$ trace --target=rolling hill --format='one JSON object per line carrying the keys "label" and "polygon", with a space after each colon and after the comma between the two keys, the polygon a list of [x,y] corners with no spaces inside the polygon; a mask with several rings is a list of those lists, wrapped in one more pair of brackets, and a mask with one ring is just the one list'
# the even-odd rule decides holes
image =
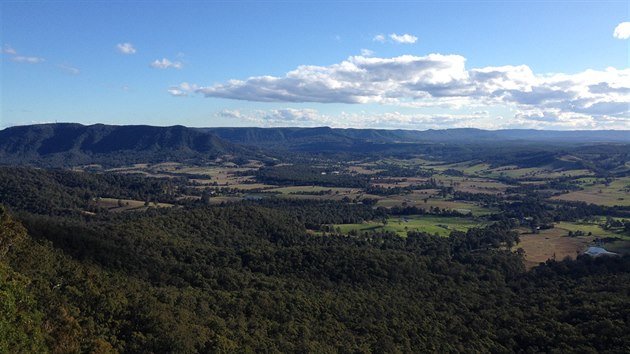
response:
{"label": "rolling hill", "polygon": [[11,127],[0,131],[0,159],[3,163],[34,164],[57,166],[96,163],[108,165],[154,161],[214,159],[223,155],[244,156],[254,155],[252,150],[241,147],[220,138],[214,134],[180,126],[165,127],[143,126],[114,126],[98,124],[89,126],[61,123]]}
{"label": "rolling hill", "polygon": [[309,128],[297,128],[293,127],[279,128],[198,128],[203,131],[215,133],[220,137],[232,142],[247,145],[301,148],[315,143],[324,144],[350,145],[360,143],[388,144],[395,143],[466,143],[475,144],[483,142],[496,142],[500,141],[517,143],[522,142],[566,143],[576,144],[591,143],[630,143],[630,131],[610,130],[588,131],[549,131],[528,129],[490,130],[485,130],[470,128],[463,128],[436,130],[397,130],[375,129],[347,129],[323,127]]}

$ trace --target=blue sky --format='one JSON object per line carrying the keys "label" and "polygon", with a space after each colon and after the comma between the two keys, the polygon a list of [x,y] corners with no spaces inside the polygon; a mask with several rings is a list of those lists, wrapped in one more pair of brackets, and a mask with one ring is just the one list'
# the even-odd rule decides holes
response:
{"label": "blue sky", "polygon": [[326,2],[304,1],[177,1],[122,1],[5,1],[0,4],[2,52],[1,59],[1,108],[0,127],[47,122],[208,126],[322,126],[420,129],[453,127],[567,129],[630,129],[630,6],[627,1],[413,1],[398,2],[360,1]]}

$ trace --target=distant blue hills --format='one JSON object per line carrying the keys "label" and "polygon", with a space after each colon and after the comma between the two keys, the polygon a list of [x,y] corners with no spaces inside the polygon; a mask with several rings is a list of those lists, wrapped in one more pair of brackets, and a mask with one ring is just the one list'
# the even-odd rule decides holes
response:
{"label": "distant blue hills", "polygon": [[100,124],[84,125],[73,123],[56,123],[9,127],[0,132],[0,164],[20,164],[31,163],[57,166],[95,163],[114,164],[159,161],[197,161],[213,159],[223,156],[242,158],[257,158],[268,155],[270,151],[290,151],[314,153],[363,153],[435,152],[441,146],[458,146],[457,150],[450,147],[452,156],[460,149],[470,155],[476,151],[470,145],[487,147],[494,145],[532,147],[543,145],[565,146],[569,145],[630,144],[630,130],[559,131],[514,129],[504,130],[485,130],[468,128],[435,130],[344,129],[324,127],[306,128],[293,127],[275,128],[190,128],[182,126],[161,127],[142,125],[117,126]]}

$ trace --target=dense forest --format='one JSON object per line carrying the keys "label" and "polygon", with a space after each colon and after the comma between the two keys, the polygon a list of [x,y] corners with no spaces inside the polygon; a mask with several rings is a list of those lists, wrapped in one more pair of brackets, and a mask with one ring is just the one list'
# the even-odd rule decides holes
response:
{"label": "dense forest", "polygon": [[[222,352],[541,352],[603,352],[620,353],[630,351],[630,257],[579,257],[574,260],[553,260],[525,272],[521,253],[510,248],[520,241],[511,224],[524,215],[534,215],[540,222],[571,217],[571,212],[585,214],[602,212],[583,205],[563,204],[543,208],[534,198],[515,202],[488,198],[487,203],[498,203],[505,213],[488,226],[453,232],[447,238],[420,232],[409,232],[405,238],[386,232],[343,234],[333,232],[314,234],[310,231],[320,225],[386,218],[393,213],[404,213],[404,209],[373,208],[373,202],[286,200],[271,198],[210,206],[202,203],[183,203],[173,208],[148,208],[139,212],[113,213],[92,204],[95,196],[175,201],[178,180],[20,168],[2,168],[0,182],[0,248],[1,352],[152,352],[169,353]],[[472,193],[466,198],[482,198]]]}

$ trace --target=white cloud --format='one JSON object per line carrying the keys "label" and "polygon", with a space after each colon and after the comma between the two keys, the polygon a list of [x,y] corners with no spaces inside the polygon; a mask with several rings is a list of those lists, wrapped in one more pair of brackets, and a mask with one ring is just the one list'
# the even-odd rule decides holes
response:
{"label": "white cloud", "polygon": [[9,55],[11,60],[15,62],[21,63],[36,64],[44,62],[45,60],[44,58],[33,56],[28,56],[18,55],[18,53],[15,49],[8,45],[5,45],[3,49],[2,48],[2,53],[7,54]]}
{"label": "white cloud", "polygon": [[219,116],[227,118],[256,123],[265,126],[318,126],[335,124],[331,118],[321,114],[317,110],[311,109],[303,109],[285,108],[283,109],[257,110],[244,112],[240,110],[225,110],[218,113]]}
{"label": "white cloud", "polygon": [[379,35],[374,36],[372,40],[376,42],[383,43],[386,41],[386,37],[382,34],[377,34]]}
{"label": "white cloud", "polygon": [[234,119],[238,119],[249,120],[248,117],[244,117],[239,110],[227,110],[227,109],[221,111],[217,113],[218,116],[226,118]]}
{"label": "white cloud", "polygon": [[384,113],[364,112],[341,112],[337,114],[324,114],[315,109],[281,108],[283,109],[253,110],[224,110],[216,113],[216,116],[267,127],[295,126],[308,127],[328,126],[336,128],[373,128],[396,129],[433,129],[456,128],[506,129],[512,128],[551,129],[565,130],[570,129],[627,129],[630,122],[630,117],[617,118],[613,117],[595,118],[589,115],[569,112],[563,112],[557,109],[543,109],[531,108],[515,111],[512,117],[507,119],[502,116],[485,111],[475,111],[467,113],[430,114],[422,113],[402,113],[396,110]]}
{"label": "white cloud", "polygon": [[490,121],[487,112],[480,113],[476,112],[469,114],[416,114],[401,113],[397,111],[383,113],[361,112],[344,112],[334,115],[323,114],[314,109],[305,109],[285,108],[283,109],[257,110],[224,110],[217,113],[219,117],[254,123],[261,126],[271,127],[288,126],[314,127],[319,126],[328,126],[338,128],[362,128],[373,127],[395,129],[436,129],[448,127],[496,127],[495,121]]}
{"label": "white cloud", "polygon": [[622,39],[626,39],[630,38],[630,22],[621,22],[614,30],[613,35],[615,38]]}
{"label": "white cloud", "polygon": [[389,35],[389,36],[391,40],[397,43],[406,44],[412,44],[416,42],[418,38],[415,36],[409,34],[405,34],[399,35],[395,33],[393,33]]}
{"label": "white cloud", "polygon": [[183,97],[187,96],[191,93],[199,89],[199,86],[195,84],[190,84],[186,82],[184,82],[179,85],[170,87],[167,91],[170,95],[177,97]]}
{"label": "white cloud", "polygon": [[374,36],[372,40],[375,42],[383,43],[387,42],[389,37],[390,42],[401,44],[411,44],[415,43],[418,39],[416,36],[409,34],[400,34],[392,33],[387,36],[380,34]]}
{"label": "white cloud", "polygon": [[116,45],[117,49],[120,53],[129,55],[131,54],[135,54],[136,52],[136,50],[132,43],[126,42],[124,43],[120,43]]}
{"label": "white cloud", "polygon": [[311,109],[299,109],[288,108],[284,109],[277,109],[268,111],[263,114],[262,118],[265,122],[277,125],[329,125],[334,122],[328,117],[319,113],[317,110]]}
{"label": "white cloud", "polygon": [[543,109],[532,108],[516,112],[511,123],[512,127],[521,128],[548,129],[597,129],[619,129],[619,126],[613,126],[599,121],[588,115],[569,112],[563,112],[557,109]]}
{"label": "white cloud", "polygon": [[372,50],[366,49],[361,49],[361,56],[368,57],[370,57],[374,55],[374,52]]}
{"label": "white cloud", "polygon": [[407,55],[394,58],[377,58],[358,56],[351,57],[341,63],[328,66],[300,66],[283,77],[265,76],[252,77],[244,81],[238,80],[231,80],[225,83],[200,88],[199,92],[207,96],[266,102],[287,102],[364,103],[372,102],[389,103],[403,97],[418,99],[429,96],[429,89],[445,91],[467,78],[468,74],[464,67],[465,58],[457,55],[430,54],[424,57],[418,57]]}
{"label": "white cloud", "polygon": [[46,60],[40,57],[28,56],[24,56],[16,55],[12,57],[11,58],[12,61],[22,63],[37,64],[45,61]]}
{"label": "white cloud", "polygon": [[536,74],[527,65],[490,67],[467,69],[465,65],[466,59],[458,55],[429,54],[425,56],[406,55],[390,58],[355,56],[336,64],[325,66],[303,65],[282,76],[257,76],[242,80],[232,80],[210,86],[193,88],[188,90],[174,89],[172,95],[186,95],[194,91],[207,96],[261,102],[288,102],[345,103],[349,104],[378,103],[390,106],[422,108],[451,108],[474,107],[482,110],[488,106],[499,106],[525,112],[530,112],[533,108],[541,110],[542,114],[521,114],[518,120],[542,122],[541,116],[547,120],[553,114],[564,119],[555,123],[564,124],[569,120],[581,121],[581,126],[619,119],[630,116],[630,69],[588,70],[573,74]]}
{"label": "white cloud", "polygon": [[165,58],[161,59],[163,60],[157,60],[153,61],[150,65],[154,68],[161,69],[167,69],[169,68],[180,69],[184,68],[182,63],[178,61],[172,62],[169,59]]}

